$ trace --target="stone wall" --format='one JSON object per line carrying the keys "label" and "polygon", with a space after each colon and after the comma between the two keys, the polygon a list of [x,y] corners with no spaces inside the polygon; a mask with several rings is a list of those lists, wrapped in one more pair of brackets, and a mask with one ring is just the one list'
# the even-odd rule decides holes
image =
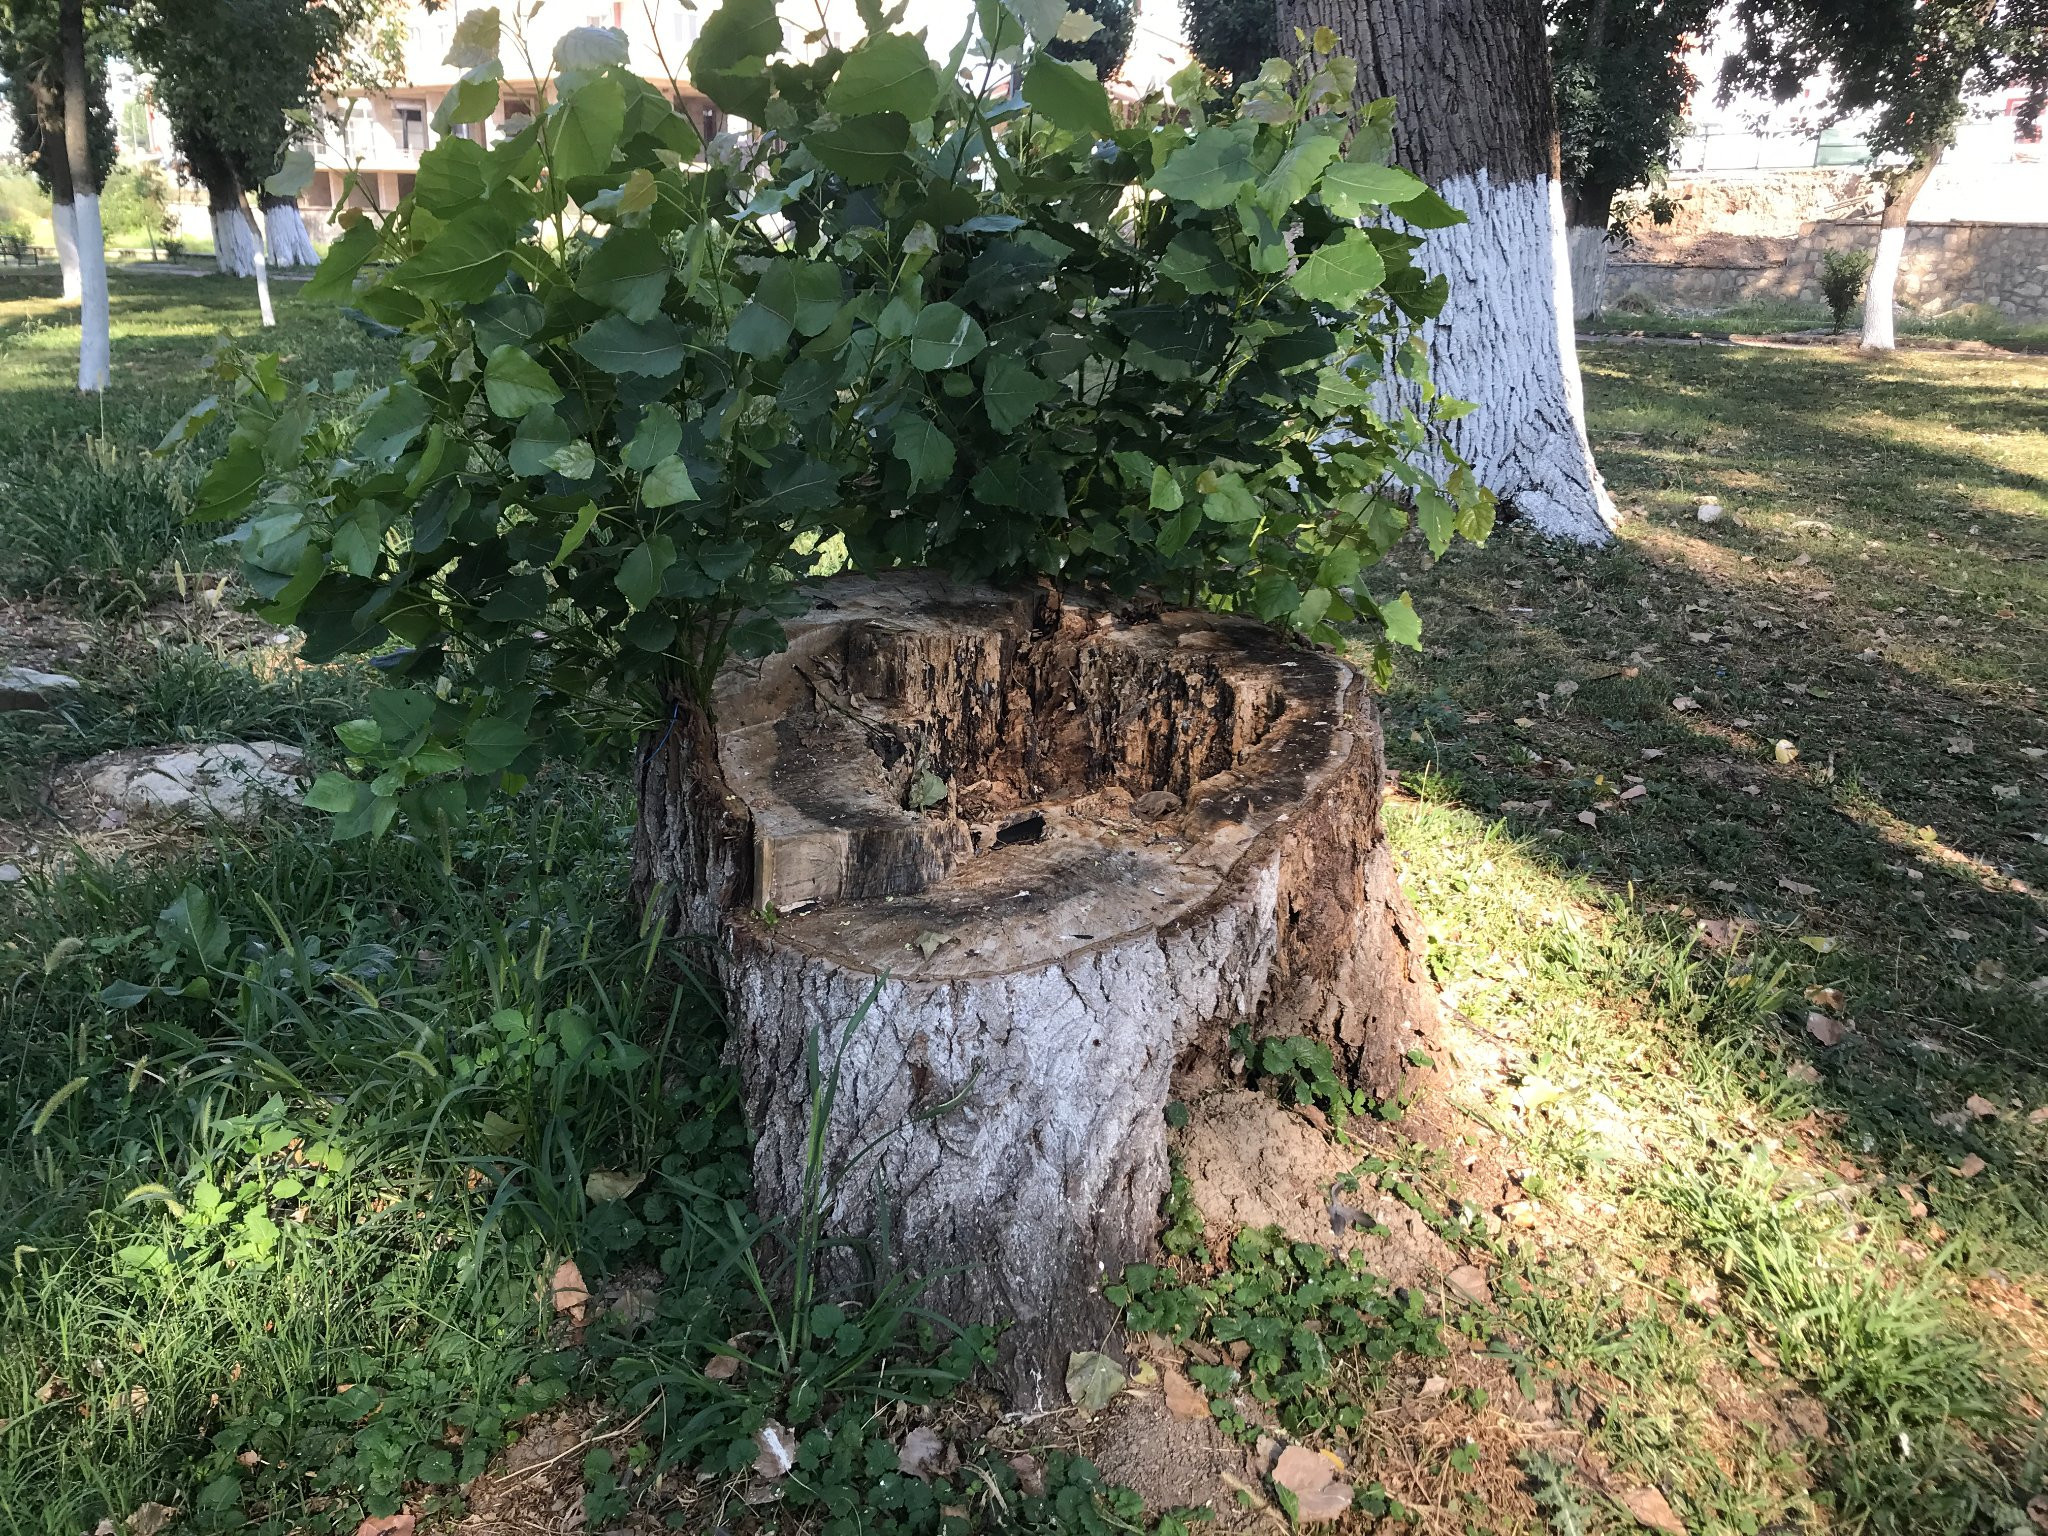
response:
{"label": "stone wall", "polygon": [[[1738,178],[1688,177],[1670,188],[1679,210],[1671,225],[1643,231],[1633,246],[1610,257],[1606,294],[1611,308],[1631,298],[1655,308],[1712,310],[1755,301],[1823,302],[1819,269],[1825,251],[1858,247],[1875,250],[1881,194],[1863,171],[1785,171]],[[1951,219],[1909,225],[1898,293],[1901,305],[1929,314],[1983,304],[2018,322],[2048,319],[2048,224]]]}

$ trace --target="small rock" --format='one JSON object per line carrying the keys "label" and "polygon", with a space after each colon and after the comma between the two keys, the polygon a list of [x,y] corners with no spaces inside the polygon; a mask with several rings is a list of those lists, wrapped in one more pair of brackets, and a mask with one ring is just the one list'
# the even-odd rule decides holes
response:
{"label": "small rock", "polygon": [[1170,791],[1155,790],[1138,797],[1132,804],[1133,813],[1143,821],[1159,821],[1176,814],[1181,808],[1182,802],[1179,796]]}
{"label": "small rock", "polygon": [[1475,1305],[1491,1305],[1493,1298],[1484,1271],[1474,1265],[1462,1265],[1450,1271],[1445,1277],[1446,1283],[1452,1291]]}
{"label": "small rock", "polygon": [[1699,503],[1696,510],[1696,519],[1702,523],[1712,523],[1721,519],[1724,514],[1723,509],[1717,501],[1709,499]]}
{"label": "small rock", "polygon": [[24,666],[0,667],[0,711],[44,709],[77,693],[81,686],[79,680],[66,674],[47,672]]}
{"label": "small rock", "polygon": [[271,798],[296,796],[304,759],[299,749],[277,742],[262,741],[181,748],[137,757],[126,753],[86,766],[86,784],[91,795],[129,816],[218,816],[231,821],[244,821],[258,813]]}
{"label": "small rock", "polygon": [[10,884],[19,882],[25,878],[23,870],[18,865],[11,862],[0,863],[0,883]]}

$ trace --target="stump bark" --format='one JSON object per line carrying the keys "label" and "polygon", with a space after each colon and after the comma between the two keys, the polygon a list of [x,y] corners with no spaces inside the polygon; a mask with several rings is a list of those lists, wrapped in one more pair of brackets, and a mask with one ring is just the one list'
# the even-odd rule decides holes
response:
{"label": "stump bark", "polygon": [[1227,1058],[1230,1029],[1316,1036],[1376,1095],[1399,1091],[1407,1052],[1435,1022],[1419,932],[1398,891],[1380,824],[1382,749],[1372,703],[1351,667],[1240,618],[1184,611],[1126,614],[1042,589],[1006,593],[903,573],[831,580],[780,656],[726,666],[715,688],[716,732],[682,704],[642,760],[637,876],[685,928],[715,933],[764,1210],[790,1211],[802,1196],[811,1107],[805,1060],[814,1033],[830,1048],[872,993],[873,1005],[846,1041],[827,1137],[828,1230],[867,1234],[886,1215],[894,1261],[936,1279],[930,1304],[958,1321],[1005,1322],[998,1383],[1014,1408],[1059,1404],[1069,1351],[1100,1346],[1114,1323],[1099,1286],[1151,1251],[1168,1178],[1163,1115],[1179,1072]]}

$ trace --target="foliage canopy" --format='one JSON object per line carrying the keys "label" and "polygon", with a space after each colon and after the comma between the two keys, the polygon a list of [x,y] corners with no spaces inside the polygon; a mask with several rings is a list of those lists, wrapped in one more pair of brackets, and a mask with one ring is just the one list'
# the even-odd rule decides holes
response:
{"label": "foliage canopy", "polygon": [[1687,107],[1698,83],[1686,59],[1694,39],[1705,36],[1717,6],[1716,0],[1550,0],[1552,72],[1558,113],[1561,176],[1574,225],[1607,226],[1618,194],[1659,181],[1684,131]]}
{"label": "foliage canopy", "polygon": [[[771,0],[732,0],[706,21],[688,64],[696,88],[763,130],[753,144],[710,154],[667,97],[629,71],[620,33],[582,28],[557,47],[552,96],[533,122],[492,146],[448,134],[422,157],[414,193],[385,217],[355,216],[311,287],[406,331],[403,377],[350,411],[351,379],[288,384],[274,357],[223,366],[237,427],[199,494],[196,517],[238,521],[246,569],[272,620],[301,625],[308,659],[385,649],[394,686],[343,738],[372,781],[324,780],[313,796],[351,832],[383,830],[401,808],[456,818],[491,779],[530,772],[545,746],[703,704],[722,658],[776,650],[808,579],[840,566],[928,565],[975,579],[1049,579],[1238,610],[1327,639],[1354,620],[1413,645],[1418,621],[1405,596],[1374,598],[1359,577],[1417,520],[1434,548],[1490,530],[1492,501],[1432,429],[1465,408],[1433,391],[1417,329],[1445,295],[1414,261],[1421,235],[1360,218],[1392,207],[1412,229],[1460,218],[1411,175],[1383,164],[1392,102],[1352,113],[1353,70],[1325,34],[1298,66],[1276,61],[1220,103],[1194,67],[1125,123],[1092,73],[1049,53],[1061,8],[984,0],[977,31],[943,67],[869,6],[866,38],[792,63]],[[458,29],[455,123],[485,121],[499,96],[498,15],[480,10]],[[1410,405],[1378,408],[1397,372]]]}

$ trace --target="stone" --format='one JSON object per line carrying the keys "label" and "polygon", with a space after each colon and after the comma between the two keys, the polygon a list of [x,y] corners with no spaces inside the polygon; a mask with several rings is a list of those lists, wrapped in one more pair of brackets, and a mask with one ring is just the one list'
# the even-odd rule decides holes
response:
{"label": "stone", "polygon": [[237,823],[254,817],[272,798],[295,797],[305,771],[303,754],[296,748],[272,741],[199,745],[138,754],[125,752],[94,760],[85,766],[85,786],[93,798],[129,816],[204,818],[212,815]]}
{"label": "stone", "polygon": [[66,674],[42,671],[31,667],[17,665],[0,668],[0,711],[46,709],[58,702],[76,695],[81,687],[79,680]]}
{"label": "stone", "polygon": [[24,872],[20,866],[12,862],[0,863],[0,884],[11,884],[21,882],[25,877]]}

